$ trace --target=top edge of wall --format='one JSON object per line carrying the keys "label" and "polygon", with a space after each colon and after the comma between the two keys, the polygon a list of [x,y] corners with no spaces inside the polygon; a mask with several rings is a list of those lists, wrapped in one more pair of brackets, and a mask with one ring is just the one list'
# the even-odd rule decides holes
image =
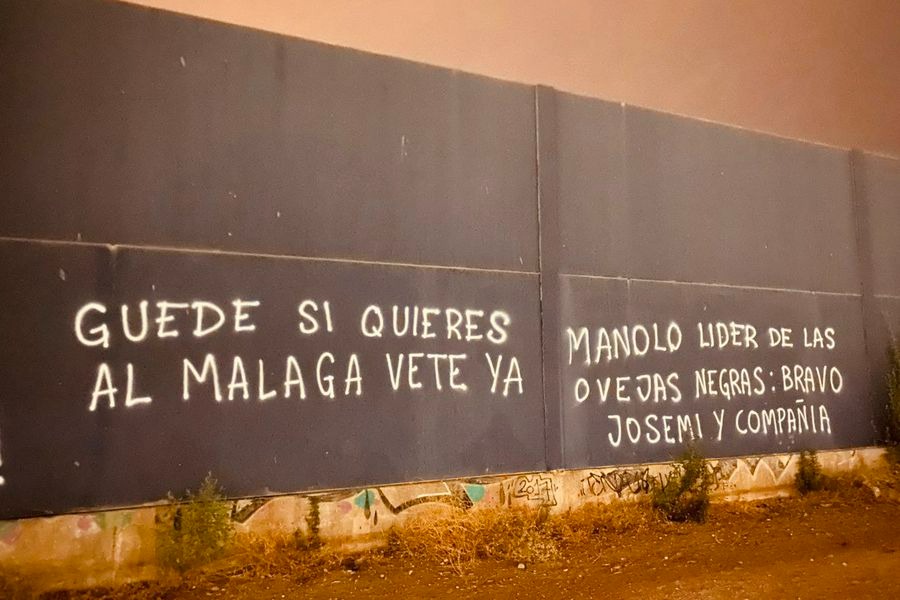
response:
{"label": "top edge of wall", "polygon": [[844,145],[826,142],[805,137],[793,136],[770,130],[752,127],[692,114],[658,108],[638,103],[627,102],[613,97],[607,97],[561,88],[538,80],[526,81],[471,71],[390,54],[281,32],[256,26],[240,24],[212,17],[204,16],[173,9],[155,7],[142,4],[140,0],[101,0],[105,2],[128,6],[148,11],[174,14],[185,18],[216,23],[233,28],[256,31],[293,40],[299,40],[312,45],[332,48],[364,55],[381,57],[421,67],[425,67],[514,86],[545,87],[559,94],[618,105],[625,107],[672,116],[747,133],[796,142],[847,152],[857,150],[864,154],[896,160],[900,160],[900,154],[892,154],[884,151],[867,149],[852,145]]}

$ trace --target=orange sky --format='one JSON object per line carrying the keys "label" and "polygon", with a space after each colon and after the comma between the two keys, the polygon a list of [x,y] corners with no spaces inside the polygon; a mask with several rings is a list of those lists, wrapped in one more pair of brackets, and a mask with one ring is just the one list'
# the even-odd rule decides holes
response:
{"label": "orange sky", "polygon": [[527,83],[543,83],[565,90],[844,147],[856,147],[900,156],[900,2],[893,0],[661,0],[638,2],[595,0],[379,0],[135,0],[139,3],[210,18]]}

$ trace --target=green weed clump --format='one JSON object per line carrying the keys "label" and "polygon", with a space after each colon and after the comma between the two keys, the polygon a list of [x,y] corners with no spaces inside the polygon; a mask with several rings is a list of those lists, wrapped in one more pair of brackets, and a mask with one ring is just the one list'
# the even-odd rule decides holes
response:
{"label": "green weed clump", "polygon": [[231,539],[233,531],[229,505],[225,501],[217,481],[210,473],[205,477],[196,494],[188,490],[186,496],[180,499],[169,493],[167,505],[157,510],[157,558],[160,565],[182,573],[191,568],[209,563],[223,555]]}
{"label": "green weed clump", "polygon": [[712,485],[712,474],[706,460],[697,447],[691,444],[677,461],[665,480],[655,482],[651,491],[651,505],[670,521],[681,522],[690,521],[705,522],[710,502],[710,492]]}
{"label": "green weed clump", "polygon": [[888,397],[888,422],[887,439],[889,443],[887,458],[894,465],[900,463],[900,345],[894,340],[888,350],[889,363],[886,378]]}
{"label": "green weed clump", "polygon": [[795,487],[802,496],[814,491],[820,491],[826,488],[827,480],[826,476],[822,472],[821,467],[815,450],[804,450],[800,452],[797,472],[795,476]]}

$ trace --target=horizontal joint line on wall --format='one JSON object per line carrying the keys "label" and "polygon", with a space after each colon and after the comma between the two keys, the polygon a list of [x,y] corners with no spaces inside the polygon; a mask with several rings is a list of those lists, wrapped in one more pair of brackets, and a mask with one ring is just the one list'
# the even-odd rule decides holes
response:
{"label": "horizontal joint line on wall", "polygon": [[839,292],[776,287],[730,284],[702,282],[693,282],[673,280],[668,280],[615,276],[605,276],[581,274],[561,273],[560,276],[566,277],[602,280],[631,281],[643,283],[655,283],[681,285],[751,290],[795,293],[849,297],[861,297],[862,293],[854,292]]}
{"label": "horizontal joint line on wall", "polygon": [[30,243],[48,245],[58,245],[160,252],[248,257],[322,262],[348,264],[457,271],[499,274],[504,275],[521,275],[536,276],[540,274],[536,271],[531,271],[460,266],[424,264],[328,257],[316,257],[297,255],[266,253],[231,250],[119,243],[111,243],[0,236],[0,242]]}

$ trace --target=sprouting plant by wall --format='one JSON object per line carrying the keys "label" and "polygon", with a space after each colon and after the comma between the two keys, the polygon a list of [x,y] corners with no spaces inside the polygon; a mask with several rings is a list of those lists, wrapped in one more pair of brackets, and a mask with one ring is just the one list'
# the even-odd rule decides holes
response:
{"label": "sprouting plant by wall", "polygon": [[795,487],[800,493],[804,495],[810,492],[817,491],[824,489],[826,484],[826,478],[821,469],[817,454],[815,450],[804,450],[800,452],[797,472],[795,476]]}
{"label": "sprouting plant by wall", "polygon": [[305,519],[307,524],[308,531],[305,535],[295,534],[299,536],[299,543],[310,549],[314,549],[322,546],[323,544],[319,535],[320,521],[319,499],[314,496],[310,498],[310,509]]}
{"label": "sprouting plant by wall", "polygon": [[887,435],[888,441],[893,448],[888,457],[896,459],[900,453],[897,449],[900,444],[900,343],[893,341],[888,350],[888,366],[886,378],[888,397],[888,428]]}
{"label": "sprouting plant by wall", "polygon": [[157,557],[161,566],[183,572],[193,567],[208,563],[222,555],[231,539],[233,530],[229,506],[224,500],[217,481],[210,473],[205,477],[196,494],[188,490],[185,497],[180,499],[169,493],[167,505],[157,510]]}
{"label": "sprouting plant by wall", "polygon": [[709,505],[709,498],[712,485],[712,475],[706,460],[698,448],[691,443],[674,464],[672,470],[665,479],[656,482],[651,491],[651,504],[669,520],[679,522],[688,521],[701,522],[705,521]]}

